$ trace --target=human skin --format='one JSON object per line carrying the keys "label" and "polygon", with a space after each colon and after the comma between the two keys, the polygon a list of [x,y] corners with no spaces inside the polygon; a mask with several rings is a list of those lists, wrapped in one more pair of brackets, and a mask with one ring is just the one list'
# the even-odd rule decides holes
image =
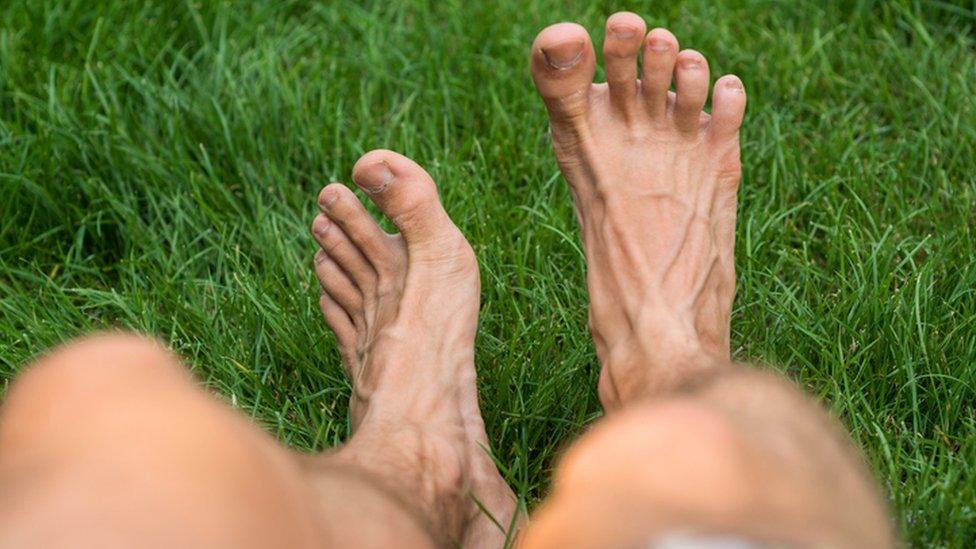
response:
{"label": "human skin", "polygon": [[[400,154],[379,150],[362,156],[351,176],[401,231],[394,236],[384,233],[349,188],[336,183],[323,188],[312,232],[320,247],[313,264],[322,286],[321,305],[324,317],[334,331],[353,390],[350,407],[353,434],[343,446],[315,456],[288,451],[239,415],[197,387],[177,360],[158,343],[131,335],[107,334],[71,343],[39,359],[13,386],[0,414],[0,545],[67,544],[90,539],[95,544],[157,546],[296,546],[418,547],[433,546],[498,547],[504,544],[515,518],[516,498],[494,465],[478,405],[473,354],[480,292],[479,273],[473,251],[441,206],[433,181],[424,170]],[[65,528],[42,528],[54,522]]]}
{"label": "human skin", "polygon": [[741,175],[739,132],[746,106],[745,86],[737,76],[725,75],[712,88],[711,113],[704,112],[710,81],[707,61],[699,51],[680,49],[676,38],[664,28],[647,31],[645,22],[633,13],[621,12],[608,17],[603,52],[607,83],[594,84],[595,53],[587,31],[576,24],[564,23],[545,28],[532,44],[532,76],[548,111],[554,152],[572,194],[586,256],[590,327],[601,366],[598,394],[609,415],[568,450],[557,471],[552,494],[533,519],[522,541],[524,547],[638,547],[675,533],[734,535],[759,543],[832,547],[887,547],[894,544],[887,512],[863,461],[836,422],[789,383],[769,373],[733,363],[730,356],[730,319],[735,287],[734,243],[737,196]]}
{"label": "human skin", "polygon": [[[353,389],[350,407],[353,435],[343,446],[315,456],[291,452],[195,383],[178,359],[152,340],[125,334],[100,334],[64,345],[39,358],[14,382],[0,412],[0,546],[209,546],[501,547],[518,521],[515,497],[494,466],[478,405],[473,356],[480,286],[474,252],[443,209],[432,178],[413,160],[381,149],[359,159],[351,177],[400,231],[386,235],[347,186],[332,183],[321,191],[311,233],[320,247],[314,259],[323,316],[334,333]],[[650,547],[676,533],[729,536],[772,545],[831,547],[886,547],[894,544],[885,508],[858,454],[834,420],[784,379],[731,361],[729,350],[736,198],[741,173],[738,134],[747,101],[743,84],[732,75],[715,82],[710,115],[703,112],[710,84],[706,60],[663,29],[651,30],[633,13],[611,15],[603,50],[608,84],[592,84],[596,57],[586,30],[566,22],[543,30],[532,46],[532,74],[549,112],[555,155],[572,192],[586,255],[592,331],[601,368],[598,392],[608,414],[567,450],[556,471],[552,493],[522,529],[522,547]]]}

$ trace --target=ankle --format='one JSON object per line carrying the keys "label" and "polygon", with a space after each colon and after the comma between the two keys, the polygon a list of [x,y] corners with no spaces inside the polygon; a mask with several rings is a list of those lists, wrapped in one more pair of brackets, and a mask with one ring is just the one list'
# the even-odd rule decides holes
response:
{"label": "ankle", "polygon": [[402,546],[407,547],[436,547],[442,545],[442,535],[416,507],[410,497],[391,488],[386,480],[351,460],[342,451],[322,456],[310,456],[304,467],[312,500],[312,507],[318,515],[320,527],[335,546],[380,547]]}
{"label": "ankle", "polygon": [[638,348],[618,348],[606,354],[606,360],[601,359],[601,373],[598,383],[598,394],[604,409],[608,411],[621,409],[633,403],[663,396],[703,382],[730,365],[728,360],[713,355],[700,346],[689,345],[651,350]]}
{"label": "ankle", "polygon": [[449,432],[439,433],[437,429],[404,423],[387,424],[381,420],[372,419],[366,421],[344,447],[331,457],[358,469],[372,478],[389,495],[412,514],[419,517],[426,529],[442,542],[458,540],[467,518],[463,511],[469,485],[467,458],[458,440]]}

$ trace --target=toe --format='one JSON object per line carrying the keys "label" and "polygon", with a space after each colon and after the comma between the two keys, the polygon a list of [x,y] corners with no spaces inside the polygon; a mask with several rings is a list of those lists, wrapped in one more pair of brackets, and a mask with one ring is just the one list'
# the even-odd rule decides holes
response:
{"label": "toe", "polygon": [[606,36],[603,49],[606,75],[611,101],[619,109],[629,118],[633,115],[637,100],[637,58],[647,26],[642,18],[631,12],[619,12],[608,18],[606,25]]}
{"label": "toe", "polygon": [[678,55],[675,71],[676,95],[673,113],[674,122],[679,131],[690,134],[696,133],[700,127],[701,113],[707,98],[709,79],[708,65],[703,55],[693,50],[683,50]]}
{"label": "toe", "polygon": [[592,83],[595,67],[595,57],[591,40],[585,28],[573,23],[560,23],[546,28],[537,37],[532,47],[532,74],[536,86],[547,106],[552,122],[557,124],[577,120],[586,113],[588,92]]}
{"label": "toe", "polygon": [[315,254],[315,272],[321,287],[335,302],[339,304],[348,316],[355,321],[362,317],[362,295],[342,269],[324,251],[320,250]]}
{"label": "toe", "polygon": [[355,339],[355,327],[352,321],[344,309],[331,297],[323,289],[320,293],[320,308],[326,323],[335,335],[343,354],[354,345]]}
{"label": "toe", "polygon": [[342,231],[352,243],[369,261],[374,266],[389,262],[391,253],[391,237],[382,230],[352,191],[343,185],[336,182],[325,187],[320,193],[318,202],[319,206],[335,224],[341,227]]}
{"label": "toe", "polygon": [[435,185],[428,173],[410,159],[389,150],[376,150],[368,153],[358,160],[353,169],[353,179],[359,187],[365,191],[381,210],[398,228],[406,241],[408,248],[438,241],[446,235],[453,235],[457,230],[440,203]]}
{"label": "toe", "polygon": [[662,28],[655,28],[648,33],[644,41],[642,64],[641,87],[641,95],[646,109],[651,118],[657,120],[663,120],[667,112],[668,92],[671,86],[678,49],[678,41],[671,32]]}
{"label": "toe", "polygon": [[368,291],[375,279],[375,271],[356,245],[351,241],[342,228],[326,215],[320,213],[313,221],[311,230],[314,238],[328,257],[334,262],[361,291]]}
{"label": "toe", "polygon": [[742,123],[746,104],[746,95],[744,87],[740,79],[734,75],[725,75],[715,83],[712,102],[712,113],[708,128],[709,135],[716,139],[728,139],[736,135]]}

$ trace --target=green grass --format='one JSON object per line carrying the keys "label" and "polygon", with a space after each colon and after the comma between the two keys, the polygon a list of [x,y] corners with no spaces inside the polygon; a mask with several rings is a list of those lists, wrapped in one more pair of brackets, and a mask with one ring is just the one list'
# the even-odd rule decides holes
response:
{"label": "green grass", "polygon": [[309,226],[318,189],[330,180],[346,180],[354,160],[370,148],[392,148],[415,158],[435,175],[448,209],[479,255],[484,285],[478,356],[482,405],[491,440],[512,484],[532,507],[544,493],[557,454],[600,410],[595,393],[597,367],[588,334],[583,269],[570,202],[547,142],[545,113],[533,90],[527,67],[528,47],[537,31],[556,20],[579,20],[601,41],[604,15],[629,7],[709,57],[715,75],[735,71],[749,88],[738,240],[739,291],[733,321],[735,356],[776,366],[839,414],[874,466],[894,507],[903,537],[918,546],[961,546],[976,540],[976,10],[972,1],[777,1],[565,2],[557,0],[474,2],[238,1],[0,0],[0,376],[9,381],[33,355],[78,334],[107,327],[124,327],[158,335],[180,353],[207,384],[292,447],[313,451],[338,444],[346,435],[348,386],[316,305]]}

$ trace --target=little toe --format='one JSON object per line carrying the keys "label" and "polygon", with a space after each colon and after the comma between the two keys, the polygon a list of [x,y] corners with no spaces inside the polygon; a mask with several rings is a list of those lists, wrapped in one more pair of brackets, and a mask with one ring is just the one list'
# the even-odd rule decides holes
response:
{"label": "little toe", "polygon": [[663,120],[666,116],[669,90],[673,79],[675,64],[678,52],[678,41],[670,31],[662,28],[655,28],[648,33],[644,41],[642,61],[641,94],[645,108],[651,118],[655,120]]}
{"label": "little toe", "polygon": [[595,68],[595,57],[591,40],[586,30],[576,23],[559,23],[548,27],[539,33],[532,46],[532,75],[536,86],[547,107],[551,119],[554,124],[568,123],[580,119],[587,111],[588,92],[592,84]]}
{"label": "little toe", "polygon": [[709,71],[707,62],[702,54],[694,50],[683,50],[678,55],[675,70],[676,96],[673,114],[673,118],[675,125],[681,133],[694,134],[700,129],[700,116],[706,100],[709,86]]}
{"label": "little toe", "polygon": [[339,304],[349,317],[355,321],[362,317],[363,302],[361,293],[337,263],[330,258],[324,251],[320,250],[315,255],[315,273],[321,287],[335,302]]}
{"label": "little toe", "polygon": [[606,75],[611,102],[628,118],[633,116],[637,101],[637,58],[646,29],[646,24],[640,16],[629,12],[618,12],[608,18],[606,24],[606,35],[603,49]]}
{"label": "little toe", "polygon": [[409,248],[438,241],[448,234],[453,235],[457,233],[457,229],[451,221],[440,202],[434,182],[426,171],[410,159],[389,150],[373,150],[359,159],[353,169],[353,179],[359,187],[365,191],[387,217],[398,227]]}
{"label": "little toe", "polygon": [[380,227],[351,190],[341,183],[334,183],[325,187],[320,193],[318,203],[321,210],[326,213],[331,220],[339,226],[348,238],[370,262],[374,266],[390,261],[391,249],[391,237],[384,231]]}
{"label": "little toe", "polygon": [[374,283],[376,273],[370,263],[356,245],[352,242],[343,229],[325,214],[319,213],[313,221],[311,231],[316,241],[325,253],[347,276],[361,292],[367,292]]}
{"label": "little toe", "polygon": [[716,81],[713,92],[711,118],[707,128],[710,137],[723,140],[731,138],[737,134],[742,123],[747,100],[743,83],[736,75],[725,75]]}

